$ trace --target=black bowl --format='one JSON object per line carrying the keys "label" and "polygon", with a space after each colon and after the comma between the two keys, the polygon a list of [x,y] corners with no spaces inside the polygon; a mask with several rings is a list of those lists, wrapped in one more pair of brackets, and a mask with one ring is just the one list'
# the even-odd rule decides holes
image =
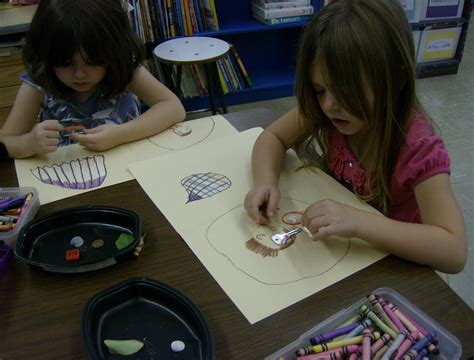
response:
{"label": "black bowl", "polygon": [[[15,258],[34,267],[41,268],[47,271],[65,273],[77,273],[97,270],[114,264],[129,257],[133,254],[140,241],[141,223],[137,214],[129,210],[113,207],[90,206],[65,209],[26,224],[20,231],[14,250]],[[123,234],[134,238],[129,244],[122,248],[116,247],[116,240]],[[67,250],[80,250],[79,258],[74,261],[66,260],[66,254]],[[71,245],[71,239],[75,236],[80,236],[85,243],[77,248]],[[94,240],[103,240],[103,245],[99,247],[94,247]]]}
{"label": "black bowl", "polygon": [[[84,344],[90,359],[126,359],[143,360],[156,359],[165,360],[169,359],[178,360],[214,360],[212,337],[206,322],[198,308],[188,299],[177,291],[164,284],[148,278],[133,278],[118,284],[97,294],[87,303],[82,320],[82,335]],[[103,340],[133,340],[144,342],[143,348],[133,355],[125,356],[111,354],[105,344]],[[172,352],[171,343],[176,340],[181,340],[185,345],[185,349],[180,352]]]}

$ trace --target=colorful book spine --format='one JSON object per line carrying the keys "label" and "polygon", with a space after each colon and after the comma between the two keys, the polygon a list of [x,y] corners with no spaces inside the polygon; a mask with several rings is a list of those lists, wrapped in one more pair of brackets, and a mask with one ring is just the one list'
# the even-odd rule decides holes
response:
{"label": "colorful book spine", "polygon": [[235,74],[237,78],[238,84],[239,82],[239,87],[240,89],[244,89],[246,86],[245,81],[244,83],[243,77],[240,71],[239,72],[239,67],[232,52],[230,52],[228,57],[230,61]]}
{"label": "colorful book spine", "polygon": [[202,2],[206,24],[207,29],[210,30],[219,31],[219,27],[217,15],[214,0],[202,0]]}
{"label": "colorful book spine", "polygon": [[309,21],[312,17],[312,15],[294,16],[269,19],[264,19],[254,14],[254,18],[264,24],[269,25],[276,25],[289,23]]}
{"label": "colorful book spine", "polygon": [[226,81],[220,66],[219,65],[219,61],[217,61],[218,66],[217,67],[219,78],[224,94],[225,94],[229,93],[229,89],[227,85]]}
{"label": "colorful book spine", "polygon": [[252,87],[252,83],[250,79],[249,75],[246,69],[240,56],[237,51],[236,47],[232,44],[231,43],[230,48],[230,49],[239,67],[239,69],[245,81],[245,82],[249,88]]}

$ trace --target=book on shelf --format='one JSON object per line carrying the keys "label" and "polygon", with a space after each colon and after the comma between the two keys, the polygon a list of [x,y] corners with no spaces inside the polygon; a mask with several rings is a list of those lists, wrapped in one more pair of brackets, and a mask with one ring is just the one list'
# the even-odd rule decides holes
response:
{"label": "book on shelf", "polygon": [[238,52],[237,51],[236,47],[232,44],[230,44],[230,49],[238,66],[240,72],[244,80],[244,81],[249,88],[253,86],[251,81],[248,73]]}
{"label": "book on shelf", "polygon": [[260,7],[254,3],[252,3],[252,13],[257,16],[263,19],[269,19],[285,17],[297,16],[312,15],[314,12],[314,6],[304,6],[288,8],[274,9],[264,9]]}
{"label": "book on shelf", "polygon": [[207,28],[211,30],[218,31],[219,31],[219,27],[216,9],[215,5],[214,0],[202,0],[202,6],[206,23]]}
{"label": "book on shelf", "polygon": [[293,16],[268,19],[264,19],[254,14],[254,18],[262,23],[266,25],[276,25],[290,23],[297,22],[301,22],[308,21],[312,19],[313,15]]}
{"label": "book on shelf", "polygon": [[267,0],[253,0],[253,3],[260,7],[264,9],[275,9],[290,8],[303,6],[307,6],[311,5],[311,0],[294,0],[286,1],[288,0],[278,1],[271,1],[271,2]]}

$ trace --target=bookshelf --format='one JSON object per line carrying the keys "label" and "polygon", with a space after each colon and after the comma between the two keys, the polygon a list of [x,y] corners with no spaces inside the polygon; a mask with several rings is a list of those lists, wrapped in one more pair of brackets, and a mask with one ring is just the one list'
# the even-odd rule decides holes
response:
{"label": "bookshelf", "polygon": [[[252,82],[252,87],[226,94],[225,99],[227,105],[234,105],[294,95],[294,84],[298,41],[307,21],[273,25],[265,25],[254,19],[251,10],[252,0],[229,1],[225,0],[214,0],[219,24],[219,31],[203,31],[192,35],[197,36],[205,36],[216,37],[233,44],[236,48],[244,64]],[[418,21],[411,24],[413,31],[422,31],[431,26],[458,26],[462,29],[454,59],[425,62],[417,64],[417,74],[419,78],[457,73],[461,61],[471,13],[472,0],[465,0],[461,18],[423,21]],[[187,111],[191,111],[206,108],[208,103],[206,95],[189,98],[181,98]],[[323,6],[325,0],[312,0],[315,15]],[[146,45],[151,49],[160,42],[156,41]]]}

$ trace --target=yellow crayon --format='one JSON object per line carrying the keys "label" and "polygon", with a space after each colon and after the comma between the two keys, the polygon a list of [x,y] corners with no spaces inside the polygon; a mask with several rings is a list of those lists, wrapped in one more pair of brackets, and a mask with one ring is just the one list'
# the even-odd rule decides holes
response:
{"label": "yellow crayon", "polygon": [[[350,345],[358,344],[362,343],[363,335],[359,335],[361,336],[356,336],[351,338],[343,339],[336,341],[334,341],[313,346],[312,349],[314,353],[319,353],[325,351],[331,350],[340,347]],[[380,333],[375,331],[372,335],[372,340],[376,340],[380,338]]]}

